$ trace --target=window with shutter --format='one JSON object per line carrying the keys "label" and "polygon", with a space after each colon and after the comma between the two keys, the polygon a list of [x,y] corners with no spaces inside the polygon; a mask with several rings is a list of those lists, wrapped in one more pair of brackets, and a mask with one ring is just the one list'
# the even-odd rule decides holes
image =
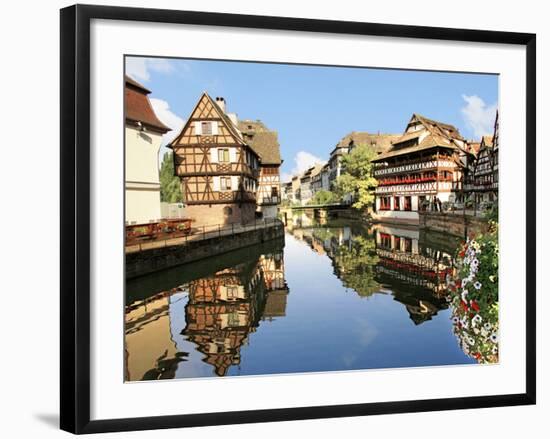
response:
{"label": "window with shutter", "polygon": [[218,161],[222,163],[226,163],[230,161],[229,158],[229,150],[220,148],[219,150],[218,148]]}
{"label": "window with shutter", "polygon": [[202,127],[201,122],[194,122],[195,134],[196,135],[201,135],[202,133]]}

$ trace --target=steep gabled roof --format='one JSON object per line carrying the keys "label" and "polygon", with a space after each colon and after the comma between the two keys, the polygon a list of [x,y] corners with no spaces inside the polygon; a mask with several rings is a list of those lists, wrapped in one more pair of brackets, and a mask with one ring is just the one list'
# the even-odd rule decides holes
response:
{"label": "steep gabled roof", "polygon": [[238,128],[228,116],[225,111],[220,108],[216,101],[211,98],[208,93],[204,92],[203,96],[205,95],[212,103],[219,114],[220,117],[224,122],[233,135],[242,143],[246,143],[243,138],[242,134]]}
{"label": "steep gabled roof", "polygon": [[127,121],[136,122],[134,123],[140,122],[146,127],[163,134],[171,130],[171,129],[161,122],[156,115],[154,111],[147,95],[151,93],[150,91],[139,83],[128,76],[125,76],[125,117]]}
{"label": "steep gabled roof", "polygon": [[271,131],[260,121],[243,120],[238,122],[238,128],[242,134],[244,139],[249,145],[260,157],[261,164],[266,165],[280,165],[282,161],[280,153],[280,146],[278,140],[278,135],[276,131]]}
{"label": "steep gabled roof", "polygon": [[415,119],[422,123],[422,125],[428,129],[433,135],[456,139],[460,140],[464,140],[460,134],[457,128],[452,125],[433,120],[416,113],[414,113],[409,124],[413,123]]}
{"label": "steep gabled roof", "polygon": [[[465,151],[464,147],[465,141],[456,128],[452,125],[430,119],[415,113],[411,118],[404,133],[400,138],[393,142],[391,149],[384,153],[379,155],[374,161],[378,161],[397,156],[421,151],[437,147],[442,147],[457,150]],[[413,125],[417,125],[420,123],[424,129],[408,132],[406,131]],[[418,139],[415,145],[410,145],[410,140]]]}
{"label": "steep gabled roof", "polygon": [[359,132],[353,131],[342,138],[336,148],[343,147],[364,145],[368,145],[374,148],[377,153],[382,153],[388,151],[391,147],[393,142],[400,138],[401,134],[376,134],[365,132]]}
{"label": "steep gabled roof", "polygon": [[[181,136],[186,132],[189,127],[194,114],[196,113],[201,103],[205,100],[211,105],[215,113],[213,118],[219,118],[227,128],[232,136],[238,144],[249,146],[244,139],[242,134],[235,123],[231,119],[209,95],[207,92],[203,92],[191,112],[189,117],[179,134],[167,146],[171,148],[180,141]],[[251,146],[250,148],[255,155],[259,157],[259,155]],[[207,119],[213,117],[209,116]]]}

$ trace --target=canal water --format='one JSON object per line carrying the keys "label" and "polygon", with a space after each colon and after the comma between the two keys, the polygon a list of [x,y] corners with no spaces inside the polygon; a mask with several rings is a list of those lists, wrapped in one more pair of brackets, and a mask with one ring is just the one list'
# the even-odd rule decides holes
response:
{"label": "canal water", "polygon": [[446,298],[446,277],[451,271],[458,240],[445,235],[424,232],[415,228],[399,228],[379,225],[371,226],[344,220],[333,220],[323,223],[303,214],[293,218],[287,226],[284,240],[271,242],[128,281],[126,295],[125,340],[125,379],[129,381],[198,377],[270,374],[464,364],[475,363],[462,350],[452,328],[451,313]]}

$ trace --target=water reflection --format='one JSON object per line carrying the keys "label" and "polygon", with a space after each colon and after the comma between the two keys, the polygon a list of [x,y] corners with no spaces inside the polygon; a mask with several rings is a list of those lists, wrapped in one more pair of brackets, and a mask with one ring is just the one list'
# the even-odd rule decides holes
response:
{"label": "water reflection", "polygon": [[453,255],[457,242],[445,236],[421,233],[418,229],[372,226],[341,220],[320,221],[304,213],[288,222],[286,240],[260,245],[129,282],[127,288],[126,331],[126,380],[140,380],[245,374],[281,373],[471,363],[472,359],[464,354],[454,338],[445,293],[446,277],[453,269]]}
{"label": "water reflection", "polygon": [[361,224],[351,224],[341,221],[332,221],[330,226],[324,226],[310,214],[302,213],[294,216],[288,228],[296,238],[307,243],[314,252],[327,255],[332,261],[335,275],[342,280],[343,285],[360,296],[367,297],[382,291],[388,291],[395,299],[406,307],[412,321],[416,324],[429,320],[440,310],[448,308],[446,297],[446,277],[452,274],[454,265],[453,256],[458,240],[451,237],[423,233],[417,228],[377,225],[368,228]]}
{"label": "water reflection", "polygon": [[204,362],[212,365],[217,376],[224,376],[231,365],[238,365],[240,361],[240,348],[247,341],[249,334],[255,331],[262,317],[271,319],[285,315],[287,289],[284,279],[283,253],[261,255],[257,261],[248,261],[233,267],[218,271],[211,276],[195,280],[189,283],[189,300],[186,310],[186,326],[182,333],[192,342],[197,345],[197,349],[205,355]]}
{"label": "water reflection", "polygon": [[[175,378],[179,363],[188,361],[191,353],[184,351],[190,341],[203,356],[202,361],[212,367],[215,375],[225,376],[229,367],[240,364],[240,347],[247,342],[249,334],[255,331],[261,320],[272,320],[285,316],[288,289],[284,278],[283,241],[258,248],[274,252],[263,254],[236,252],[232,256],[243,257],[244,261],[234,266],[222,268],[207,276],[192,280],[174,288],[128,306],[126,312],[126,348],[127,380],[142,380]],[[181,345],[186,347],[180,350],[176,339],[181,339],[182,334],[186,342]],[[184,329],[177,333],[181,320],[182,310],[184,315]],[[176,305],[181,301],[187,302],[183,308]],[[153,368],[147,369],[147,364],[154,364]]]}

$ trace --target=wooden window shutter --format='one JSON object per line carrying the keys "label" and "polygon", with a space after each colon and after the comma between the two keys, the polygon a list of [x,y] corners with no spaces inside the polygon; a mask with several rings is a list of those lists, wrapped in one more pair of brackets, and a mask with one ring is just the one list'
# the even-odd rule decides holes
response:
{"label": "wooden window shutter", "polygon": [[202,126],[200,121],[195,121],[194,124],[195,131],[195,135],[202,135]]}
{"label": "wooden window shutter", "polygon": [[218,149],[216,148],[210,148],[210,162],[213,163],[218,163]]}
{"label": "wooden window shutter", "polygon": [[238,190],[238,177],[236,176],[231,176],[231,189],[234,190]]}
{"label": "wooden window shutter", "polygon": [[218,123],[219,122],[215,121],[211,123],[212,135],[218,135]]}
{"label": "wooden window shutter", "polygon": [[220,177],[214,176],[213,179],[213,191],[220,191]]}
{"label": "wooden window shutter", "polygon": [[236,163],[237,161],[237,155],[236,148],[232,147],[230,148],[229,149],[229,161],[232,163]]}

